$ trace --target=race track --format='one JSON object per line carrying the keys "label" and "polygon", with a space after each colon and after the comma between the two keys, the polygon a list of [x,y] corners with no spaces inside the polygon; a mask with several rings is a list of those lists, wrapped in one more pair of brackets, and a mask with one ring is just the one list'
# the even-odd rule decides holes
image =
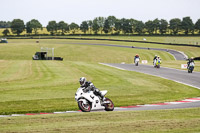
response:
{"label": "race track", "polygon": [[[122,64],[104,63],[100,63],[100,64],[112,67],[123,70],[134,71],[147,74],[156,76],[167,79],[172,80],[176,82],[180,83],[200,89],[200,72],[187,73],[187,71],[169,68],[165,68],[161,66],[161,68],[154,68],[152,64],[152,66],[139,64],[139,66],[135,66],[134,64]],[[121,107],[115,108],[115,111],[130,110],[150,110],[167,109],[186,108],[196,107],[200,107],[200,98],[191,98],[189,99],[184,99],[181,101],[177,101],[165,103],[161,103],[146,105],[129,106],[125,107]]]}
{"label": "race track", "polygon": [[[118,69],[129,71],[134,71],[147,74],[156,76],[170,80],[190,86],[200,89],[200,72],[187,73],[187,71],[169,68],[165,68],[161,66],[162,67],[158,69],[148,65],[139,64],[139,66],[135,66],[134,64],[124,64],[104,63],[99,63],[103,65],[104,65]],[[192,98],[184,99],[180,101],[168,102],[164,103],[160,103],[141,105],[132,106],[120,107],[115,107],[114,111],[121,111],[142,110],[153,110],[170,109],[187,108],[200,107],[200,97],[195,97],[197,98]],[[153,50],[164,51],[169,53],[173,55],[176,60],[186,60],[187,56],[183,53],[179,51],[167,49],[152,48],[148,48],[129,46],[120,45],[100,44],[78,43],[74,43],[72,44],[83,45],[96,45],[103,46],[116,47],[131,48],[140,49]],[[67,111],[63,112],[43,113],[36,113],[20,114],[4,115],[0,115],[0,117],[23,116],[26,115],[51,114],[66,113],[77,113],[81,111]],[[99,111],[105,111],[103,110],[96,110]]]}
{"label": "race track", "polygon": [[174,50],[168,49],[154,48],[139,47],[132,46],[120,45],[102,44],[87,43],[71,43],[71,44],[86,45],[91,45],[102,46],[117,47],[128,48],[139,49],[150,50],[154,50],[167,52],[174,56],[175,59],[178,60],[186,60],[188,58],[187,55],[186,55],[182,52]]}

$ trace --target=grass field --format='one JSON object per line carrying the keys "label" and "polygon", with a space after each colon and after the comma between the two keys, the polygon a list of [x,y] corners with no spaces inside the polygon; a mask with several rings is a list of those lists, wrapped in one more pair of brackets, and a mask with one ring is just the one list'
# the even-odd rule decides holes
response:
{"label": "grass field", "polygon": [[80,113],[64,114],[44,115],[30,116],[26,116],[7,118],[1,118],[0,123],[1,128],[0,129],[0,133],[17,132],[35,132],[39,133],[48,132],[55,133],[59,132],[72,133],[86,133],[90,132],[101,133],[130,133],[134,132],[141,133],[164,133],[168,132],[173,133],[198,133],[200,130],[200,108],[194,108],[192,109],[188,109],[166,110],[144,111],[137,111],[115,112],[100,112]]}
{"label": "grass field", "polygon": [[[106,88],[109,92],[108,95],[114,102],[116,106],[134,105],[140,104],[161,102],[178,100],[190,97],[198,96],[200,91],[190,87],[160,78],[139,73],[119,70],[108,67],[98,64],[98,62],[119,63],[123,62],[132,63],[133,58],[136,53],[140,54],[141,58],[147,60],[151,63],[152,59],[155,54],[160,55],[163,60],[163,65],[169,65],[175,63],[171,66],[176,67],[177,61],[174,60],[173,56],[165,52],[133,49],[113,47],[97,46],[77,44],[75,43],[104,43],[126,45],[132,45],[129,43],[109,42],[66,40],[41,40],[39,44],[35,42],[37,40],[19,40],[9,40],[9,43],[0,45],[0,59],[1,57],[0,70],[0,114],[22,113],[33,112],[47,112],[69,110],[77,110],[78,108],[76,103],[74,100],[74,93],[79,86],[78,79],[83,76],[94,82],[95,85],[102,90]],[[64,58],[64,61],[32,61],[32,56],[35,52],[40,50],[40,47],[55,47],[55,56],[60,56]],[[144,46],[144,47],[148,44],[140,44],[136,43],[133,45]],[[152,46],[157,47],[153,43]],[[159,46],[163,48],[167,46]]]}
{"label": "grass field", "polygon": [[128,36],[129,35],[125,36],[74,36],[72,37],[79,38],[90,38],[105,39],[109,39],[126,40],[143,41],[152,42],[156,42],[169,43],[186,44],[196,45],[200,45],[200,38],[199,36],[189,37],[185,36],[187,37],[180,37],[182,36],[178,37],[174,36],[175,37],[171,36],[173,37],[167,36],[162,36],[164,37],[160,36],[161,37],[157,36],[130,36],[132,35]]}
{"label": "grass field", "polygon": [[[187,62],[174,60],[173,56],[166,52],[132,49],[116,47],[112,47],[85,45],[79,43],[112,44],[146,47],[154,47],[176,49],[184,52],[190,56],[196,56],[200,54],[200,48],[171,46],[163,45],[135,43],[114,42],[106,41],[90,41],[55,39],[41,39],[39,44],[33,39],[14,39],[5,44],[0,44],[0,114],[48,112],[72,110],[79,110],[74,97],[76,90],[79,86],[79,78],[83,76],[94,83],[95,86],[101,90],[108,90],[107,97],[111,98],[116,106],[136,105],[141,104],[156,103],[180,100],[187,98],[196,97],[200,95],[200,90],[188,86],[164,79],[139,73],[120,70],[101,65],[99,62],[116,63],[126,62],[127,63],[133,63],[133,58],[136,53],[140,55],[141,59],[148,60],[150,65],[155,54],[160,55],[163,61],[162,66],[169,66],[173,68],[180,68],[180,64]],[[162,111],[124,112],[90,113],[54,115],[6,118],[0,118],[0,132],[79,132],[78,129],[83,128],[82,132],[97,128],[96,132],[101,132],[102,127],[109,132],[124,132],[141,131],[145,132],[166,131],[180,132],[189,131],[197,131],[200,129],[194,125],[199,123],[199,108],[195,109],[178,110]],[[40,51],[40,47],[55,47],[55,56],[60,56],[64,58],[64,61],[36,61],[32,60],[32,56],[36,51]],[[196,62],[195,71],[199,71],[200,62]],[[86,120],[90,122],[91,127],[82,123]],[[125,119],[121,122],[119,120],[123,118]]]}

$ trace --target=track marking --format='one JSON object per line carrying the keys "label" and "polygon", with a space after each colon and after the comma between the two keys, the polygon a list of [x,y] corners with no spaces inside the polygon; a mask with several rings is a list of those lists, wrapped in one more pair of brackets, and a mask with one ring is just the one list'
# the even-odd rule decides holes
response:
{"label": "track marking", "polygon": [[[127,106],[115,107],[115,109],[120,110],[122,110],[130,108],[134,108],[147,107],[151,107],[156,106],[154,107],[161,106],[169,105],[182,104],[187,103],[200,102],[200,97],[195,97],[197,98],[188,98],[184,100],[171,102],[158,103],[152,104],[136,105]],[[0,115],[0,117],[13,117],[24,116],[37,115],[52,114],[57,114],[72,113],[77,113],[82,111],[79,110],[77,111],[64,111],[60,112],[46,113],[34,113],[18,114],[4,115]]]}
{"label": "track marking", "polygon": [[102,63],[98,63],[100,64],[112,67],[122,70],[127,70],[119,67],[117,67],[110,65]]}

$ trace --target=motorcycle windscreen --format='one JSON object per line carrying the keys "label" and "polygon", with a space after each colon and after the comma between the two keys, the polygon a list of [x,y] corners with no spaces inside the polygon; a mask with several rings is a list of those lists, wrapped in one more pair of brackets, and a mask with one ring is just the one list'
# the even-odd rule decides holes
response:
{"label": "motorcycle windscreen", "polygon": [[101,90],[102,95],[105,96],[107,92],[107,90],[103,90],[102,92]]}

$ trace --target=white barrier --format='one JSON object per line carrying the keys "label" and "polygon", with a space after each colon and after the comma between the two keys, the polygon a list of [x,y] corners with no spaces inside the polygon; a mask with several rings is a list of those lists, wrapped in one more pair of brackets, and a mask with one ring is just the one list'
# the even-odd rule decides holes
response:
{"label": "white barrier", "polygon": [[181,69],[187,69],[187,64],[181,64]]}
{"label": "white barrier", "polygon": [[149,62],[146,60],[142,60],[142,64],[147,64]]}

